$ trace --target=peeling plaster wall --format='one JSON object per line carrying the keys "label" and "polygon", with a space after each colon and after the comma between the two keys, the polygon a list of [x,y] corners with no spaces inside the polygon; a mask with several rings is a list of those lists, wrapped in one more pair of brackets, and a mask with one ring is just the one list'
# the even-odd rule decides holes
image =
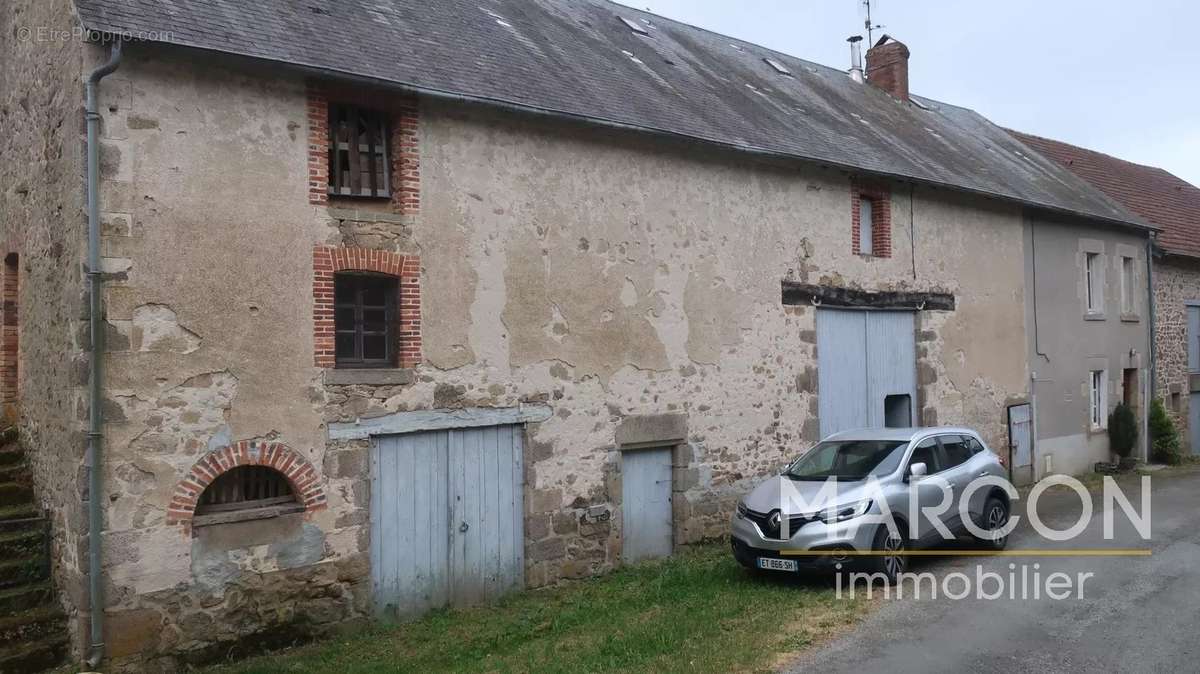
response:
{"label": "peeling plaster wall", "polygon": [[[1187,338],[1187,312],[1185,302],[1200,302],[1200,261],[1186,258],[1171,257],[1155,261],[1155,344],[1157,351],[1157,372],[1156,395],[1162,398],[1168,410],[1172,412],[1185,447],[1191,446],[1192,432],[1189,428],[1190,412],[1190,395]],[[1177,408],[1172,404],[1177,394],[1179,399]]]}
{"label": "peeling plaster wall", "polygon": [[[839,171],[754,162],[746,157],[653,139],[421,102],[421,214],[396,216],[367,203],[335,198],[328,207],[308,205],[305,85],[299,77],[209,55],[198,69],[179,53],[136,44],[105,92],[105,250],[114,281],[107,294],[111,335],[108,546],[125,552],[108,560],[109,608],[117,658],[150,658],[163,667],[204,660],[211,649],[238,649],[244,636],[284,625],[298,635],[364,614],[368,598],[368,442],[326,443],[326,424],[399,411],[544,402],[555,410],[550,420],[529,426],[526,447],[526,577],[531,586],[606,571],[621,560],[620,467],[616,429],[638,414],[685,415],[686,441],[675,449],[676,543],[723,534],[733,498],[817,440],[814,309],[781,306],[782,279],[878,290],[942,290],[958,296],[958,311],[923,313],[918,338],[924,418],[973,425],[997,448],[1003,445],[1003,402],[1026,394],[1020,209],[932,190],[892,187],[893,258],[862,258],[851,253],[850,177]],[[312,246],[360,245],[421,255],[424,365],[389,385],[328,385],[312,363]],[[172,487],[205,451],[254,437],[281,441],[302,454],[320,471],[330,502],[320,513],[185,532],[164,522]]]}
{"label": "peeling plaster wall", "polygon": [[85,67],[84,47],[78,39],[62,39],[50,31],[69,31],[74,24],[69,0],[16,0],[5,3],[0,21],[0,129],[0,227],[0,255],[19,254],[19,413],[38,498],[53,518],[53,571],[65,608],[72,613],[80,604],[80,569],[86,562],[76,553],[87,532],[81,501],[85,476],[81,467],[85,440],[76,418],[77,397],[86,383],[88,364],[75,335],[87,316],[82,263],[86,252],[86,220],[83,207],[82,75]]}

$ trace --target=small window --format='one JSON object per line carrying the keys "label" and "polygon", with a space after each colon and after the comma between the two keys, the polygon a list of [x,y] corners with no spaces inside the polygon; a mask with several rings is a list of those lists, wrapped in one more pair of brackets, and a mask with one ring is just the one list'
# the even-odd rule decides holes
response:
{"label": "small window", "polygon": [[1121,257],[1121,306],[1122,313],[1126,315],[1131,315],[1135,313],[1135,306],[1134,299],[1135,295],[1134,276],[1134,262],[1133,258],[1127,257]]}
{"label": "small window", "polygon": [[972,452],[967,442],[962,436],[954,435],[949,435],[940,437],[946,460],[946,468],[951,468],[962,464],[969,460],[972,456]]}
{"label": "small window", "polygon": [[887,395],[884,402],[885,410],[885,426],[889,428],[906,428],[912,426],[912,415],[911,396],[906,394]]}
{"label": "small window", "polygon": [[780,74],[791,77],[793,76],[792,72],[780,62],[770,58],[763,58],[764,62],[768,64],[773,69]]}
{"label": "small window", "polygon": [[237,466],[217,477],[201,494],[195,512],[196,517],[221,515],[238,511],[265,511],[259,514],[269,516],[302,510],[303,506],[296,498],[288,482],[282,473],[272,468],[261,466]]}
{"label": "small window", "polygon": [[363,274],[336,274],[335,282],[335,363],[338,368],[394,367],[396,347],[395,309],[397,294],[397,283],[395,277]]}
{"label": "small window", "polygon": [[1107,428],[1107,397],[1106,372],[1102,370],[1090,371],[1089,399],[1090,403],[1090,423],[1093,430]]}
{"label": "small window", "polygon": [[388,197],[390,176],[387,147],[388,131],[386,116],[382,113],[348,105],[331,105],[329,111],[329,194],[334,195],[361,197]]}
{"label": "small window", "polygon": [[620,21],[626,25],[629,29],[638,34],[643,35],[649,35],[648,31],[636,22],[624,17],[618,17]]}
{"label": "small window", "polygon": [[873,241],[874,237],[873,216],[873,200],[866,198],[859,198],[859,252],[863,255],[873,255]]}
{"label": "small window", "polygon": [[1100,255],[1096,253],[1086,253],[1086,281],[1087,309],[1088,313],[1098,314],[1103,312],[1104,304],[1103,288]]}

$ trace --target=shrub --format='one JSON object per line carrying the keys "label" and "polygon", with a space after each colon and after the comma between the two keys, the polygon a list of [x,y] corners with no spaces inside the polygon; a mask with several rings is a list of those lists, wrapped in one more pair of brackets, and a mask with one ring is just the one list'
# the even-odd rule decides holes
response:
{"label": "shrub", "polygon": [[1177,465],[1183,462],[1184,457],[1181,446],[1181,442],[1178,430],[1171,416],[1167,411],[1161,399],[1155,398],[1152,403],[1150,411],[1149,428],[1153,451],[1152,456],[1155,461],[1172,465]]}
{"label": "shrub", "polygon": [[1116,406],[1109,418],[1108,429],[1111,450],[1122,458],[1128,458],[1132,453],[1138,437],[1138,431],[1136,418],[1131,407],[1122,403]]}

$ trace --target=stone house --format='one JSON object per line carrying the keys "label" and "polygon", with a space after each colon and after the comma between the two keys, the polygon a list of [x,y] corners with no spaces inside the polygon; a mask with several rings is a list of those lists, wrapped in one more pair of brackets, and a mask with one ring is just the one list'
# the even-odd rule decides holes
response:
{"label": "stone house", "polygon": [[[751,484],[833,431],[866,425],[968,424],[1002,454],[1029,425],[1013,415],[1033,402],[1032,365],[1085,339],[1079,358],[1056,358],[1055,423],[1027,441],[1054,440],[1042,473],[1107,457],[1101,421],[1124,390],[1137,388],[1149,339],[1136,299],[1127,320],[1097,320],[1096,296],[1146,293],[1145,274],[1122,275],[1126,258],[1139,259],[1152,227],[1058,164],[1042,157],[973,111],[909,94],[906,46],[886,37],[867,53],[866,79],[615,4],[597,1],[312,3],[307,12],[286,1],[201,0],[177,6],[133,0],[19,0],[4,17],[3,59],[5,125],[2,223],[19,312],[18,344],[3,363],[22,422],[39,504],[52,514],[54,573],[77,655],[163,669],[309,636],[350,620],[409,615],[434,605],[483,601],[509,590],[589,575],[723,534],[734,500]],[[99,83],[97,192],[102,318],[89,320],[82,79],[111,57],[116,68]],[[1068,313],[1077,319],[1039,333],[1034,324]],[[89,537],[88,513],[103,513],[101,536]],[[87,387],[90,372],[102,373],[95,405]]]}
{"label": "stone house", "polygon": [[1023,143],[1061,164],[1162,231],[1156,238],[1153,272],[1154,309],[1153,313],[1155,396],[1162,399],[1181,427],[1184,441],[1194,453],[1200,451],[1200,189],[1162,169],[1130,162],[1098,152],[1041,137],[1016,133]]}

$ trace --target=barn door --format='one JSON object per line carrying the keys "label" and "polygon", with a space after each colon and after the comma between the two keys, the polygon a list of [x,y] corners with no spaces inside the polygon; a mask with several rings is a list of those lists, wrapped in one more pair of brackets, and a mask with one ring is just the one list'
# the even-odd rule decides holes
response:
{"label": "barn door", "polygon": [[1017,484],[1030,484],[1033,480],[1032,433],[1032,408],[1030,404],[1021,404],[1008,407],[1008,412],[1010,455],[1010,478]]}
{"label": "barn door", "polygon": [[466,605],[488,600],[523,585],[523,505],[520,426],[500,426],[415,433],[375,438],[371,460],[371,561],[374,606],[378,616],[392,618],[411,617],[448,604]]}
{"label": "barn door", "polygon": [[822,309],[817,312],[818,369],[818,411],[822,438],[843,430],[871,427],[906,427],[915,424],[915,394],[916,390],[914,316],[911,312],[835,310]]}
{"label": "barn door", "polygon": [[671,495],[672,486],[671,477],[672,449],[667,447],[624,451],[622,455],[622,516],[623,558],[625,562],[632,562],[642,559],[668,556],[672,553],[673,541],[673,525]]}

